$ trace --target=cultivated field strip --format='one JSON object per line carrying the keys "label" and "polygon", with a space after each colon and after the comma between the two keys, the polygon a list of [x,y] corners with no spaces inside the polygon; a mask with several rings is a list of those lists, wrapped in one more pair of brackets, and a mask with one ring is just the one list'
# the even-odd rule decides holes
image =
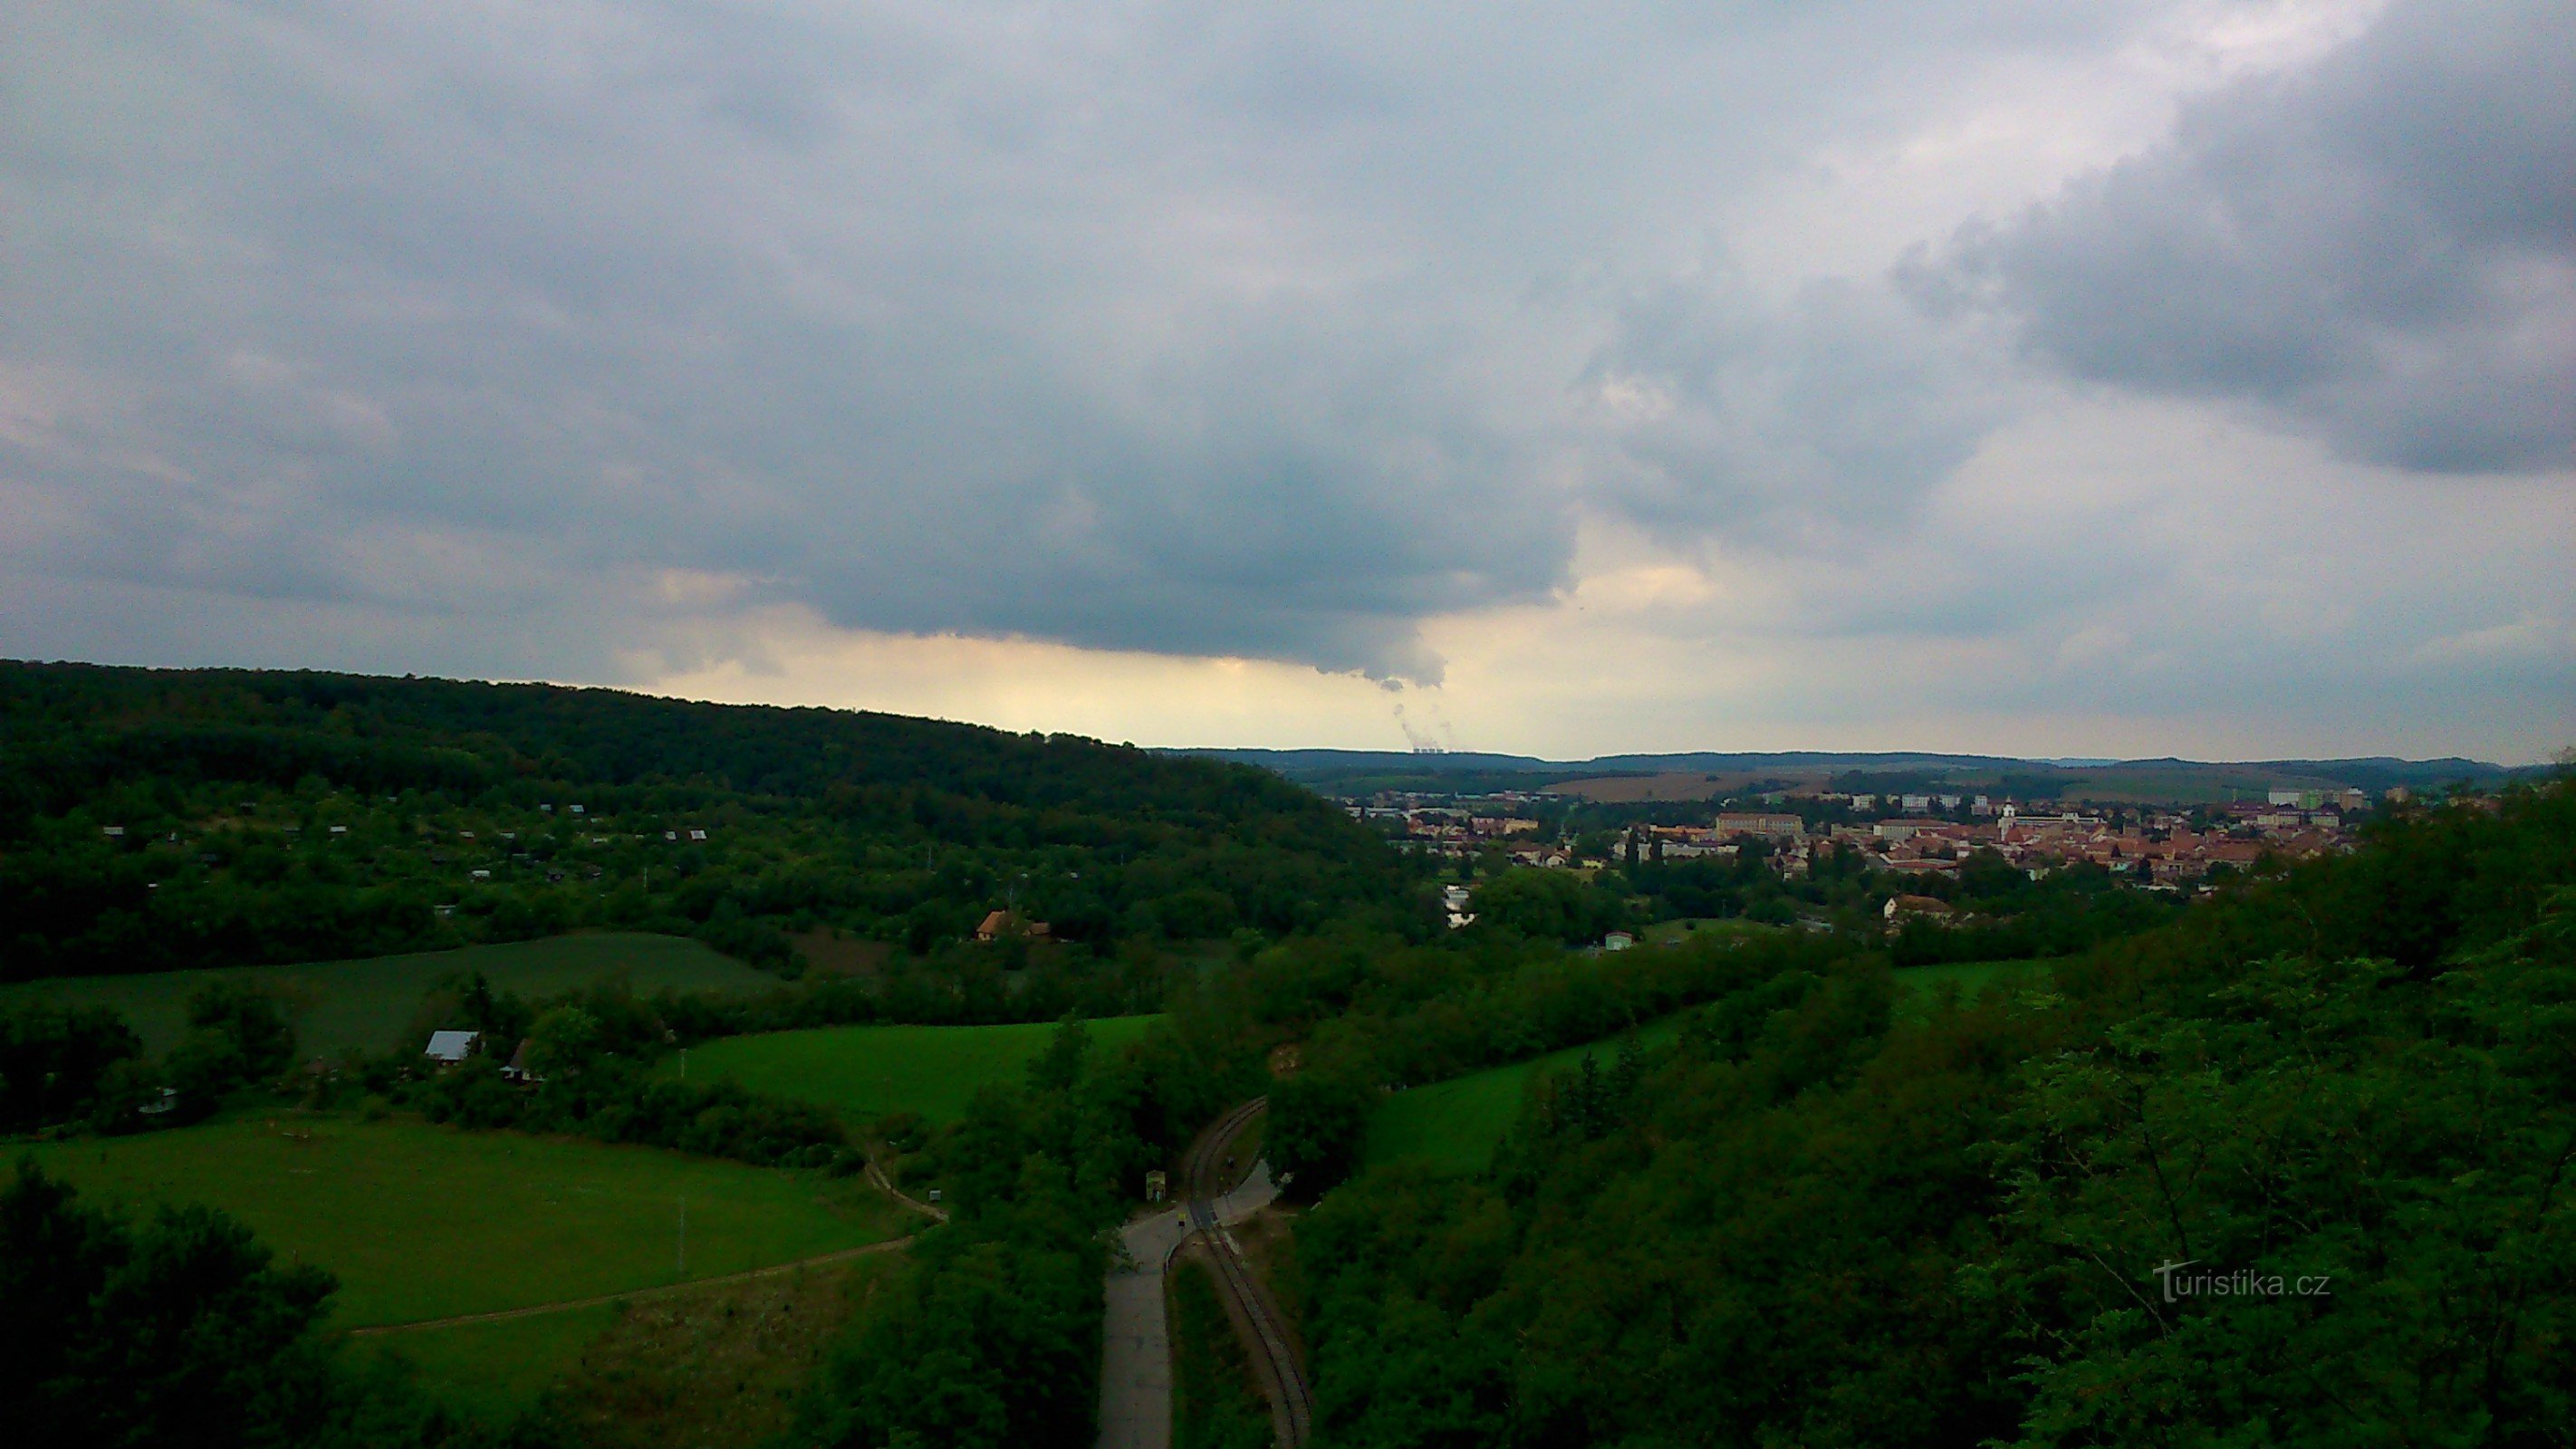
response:
{"label": "cultivated field strip", "polygon": [[1208,1242],[1224,1290],[1239,1311],[1240,1321],[1250,1324],[1264,1375],[1264,1387],[1271,1392],[1275,1433],[1286,1449],[1303,1449],[1311,1432],[1313,1400],[1294,1351],[1263,1288],[1244,1261],[1239,1247],[1218,1221],[1214,1202],[1231,1185],[1216,1178],[1217,1154],[1253,1117],[1266,1110],[1267,1098],[1257,1098],[1232,1110],[1215,1128],[1202,1135],[1184,1165],[1189,1194],[1188,1211],[1194,1230]]}

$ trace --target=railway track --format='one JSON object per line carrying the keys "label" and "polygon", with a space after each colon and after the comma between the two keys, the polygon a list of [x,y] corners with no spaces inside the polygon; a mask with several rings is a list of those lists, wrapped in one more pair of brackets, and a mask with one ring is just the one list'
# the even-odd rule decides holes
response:
{"label": "railway track", "polygon": [[1292,1345],[1264,1289],[1245,1262],[1239,1247],[1218,1220],[1215,1200],[1234,1184],[1217,1175],[1218,1152],[1255,1116],[1267,1109],[1267,1098],[1256,1098],[1232,1110],[1194,1145],[1184,1165],[1188,1195],[1187,1212],[1193,1230],[1207,1242],[1225,1292],[1239,1309],[1241,1322],[1249,1324],[1272,1403],[1275,1435],[1286,1449],[1303,1449],[1311,1432],[1313,1400]]}

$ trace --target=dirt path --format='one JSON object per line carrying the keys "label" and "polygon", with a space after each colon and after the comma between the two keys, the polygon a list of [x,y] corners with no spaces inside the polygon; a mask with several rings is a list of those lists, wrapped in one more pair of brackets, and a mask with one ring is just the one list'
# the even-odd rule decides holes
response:
{"label": "dirt path", "polygon": [[872,1157],[865,1160],[864,1172],[870,1182],[903,1206],[940,1222],[949,1221],[949,1215],[946,1209],[917,1200],[895,1187]]}
{"label": "dirt path", "polygon": [[397,1324],[362,1327],[349,1330],[351,1337],[371,1337],[411,1331],[516,1319],[634,1300],[645,1300],[680,1295],[714,1287],[791,1273],[799,1270],[851,1260],[863,1256],[905,1249],[916,1240],[908,1237],[828,1253],[758,1269],[661,1286],[496,1311]]}

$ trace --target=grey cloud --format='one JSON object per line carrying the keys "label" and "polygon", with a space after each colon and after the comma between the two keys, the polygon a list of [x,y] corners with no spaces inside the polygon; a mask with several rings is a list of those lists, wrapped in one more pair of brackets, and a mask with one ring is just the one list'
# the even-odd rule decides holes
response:
{"label": "grey cloud", "polygon": [[0,526],[5,569],[60,609],[94,594],[111,636],[161,597],[236,598],[272,640],[333,615],[403,668],[444,620],[546,619],[490,647],[491,669],[530,674],[535,642],[574,674],[675,636],[662,576],[704,577],[724,608],[800,605],[850,627],[1031,636],[1099,647],[1246,654],[1436,679],[1416,629],[1425,616],[1543,597],[1568,575],[1578,504],[1601,503],[1682,532],[1871,530],[1968,453],[1996,408],[1972,348],[1870,282],[1811,285],[1781,301],[1732,278],[1675,281],[1598,307],[1746,189],[1838,138],[1896,135],[1984,55],[2100,51],[2160,5],[1567,5],[1552,12],[1322,4],[1207,8],[645,3],[424,7],[350,1],[23,5],[0,40],[0,495],[26,505]]}
{"label": "grey cloud", "polygon": [[1783,302],[1765,302],[1739,277],[1722,269],[1636,294],[1620,306],[1612,336],[1584,372],[1583,384],[1634,464],[1607,491],[1622,508],[1650,522],[1757,531],[1773,538],[1825,530],[1886,529],[1966,457],[2000,415],[2000,398],[1974,347],[1915,313],[1882,284],[1840,280],[1809,283]]}
{"label": "grey cloud", "polygon": [[0,454],[18,486],[76,501],[81,517],[14,565],[135,583],[364,604],[430,604],[440,570],[385,570],[387,540],[409,530],[440,557],[456,598],[599,592],[672,568],[740,576],[742,603],[794,602],[836,623],[1033,635],[1086,645],[1276,656],[1334,667],[1437,677],[1414,622],[1430,613],[1534,596],[1562,575],[1572,542],[1564,507],[1460,363],[1445,296],[1407,297],[1294,275],[1303,261],[1257,230],[1234,239],[1245,264],[1290,275],[1253,288],[1158,255],[1158,228],[1189,225],[1204,181],[1081,152],[1114,144],[1082,133],[1080,67],[1016,74],[973,53],[975,36],[801,12],[573,7],[522,35],[350,7],[202,11],[152,48],[109,41],[113,10],[51,19],[50,64],[9,66],[0,253],[10,261],[7,361],[123,403],[59,419]]}
{"label": "grey cloud", "polygon": [[2160,393],[2253,401],[2353,456],[2415,470],[2457,473],[2560,467],[2576,458],[2576,20],[2562,0],[2461,4],[2399,0],[2361,36],[2300,73],[2241,82],[2188,106],[2167,143],[2072,185],[2057,200],[2004,224],[1969,227],[1942,255],[1918,254],[1905,271],[1908,285],[1934,307],[1983,306],[2018,320],[2031,351],[2077,377]]}

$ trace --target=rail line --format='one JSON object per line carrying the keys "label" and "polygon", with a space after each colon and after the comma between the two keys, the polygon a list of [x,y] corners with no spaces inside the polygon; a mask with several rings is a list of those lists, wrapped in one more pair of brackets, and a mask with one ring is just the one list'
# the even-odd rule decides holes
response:
{"label": "rail line", "polygon": [[1237,1245],[1216,1218],[1215,1199],[1232,1184],[1211,1181],[1216,1152],[1267,1106],[1266,1098],[1256,1098],[1232,1110],[1194,1145],[1184,1168],[1189,1191],[1188,1216],[1197,1234],[1208,1241],[1221,1283],[1251,1329],[1273,1394],[1274,1430],[1285,1449],[1303,1449],[1311,1433],[1313,1401],[1289,1339]]}

